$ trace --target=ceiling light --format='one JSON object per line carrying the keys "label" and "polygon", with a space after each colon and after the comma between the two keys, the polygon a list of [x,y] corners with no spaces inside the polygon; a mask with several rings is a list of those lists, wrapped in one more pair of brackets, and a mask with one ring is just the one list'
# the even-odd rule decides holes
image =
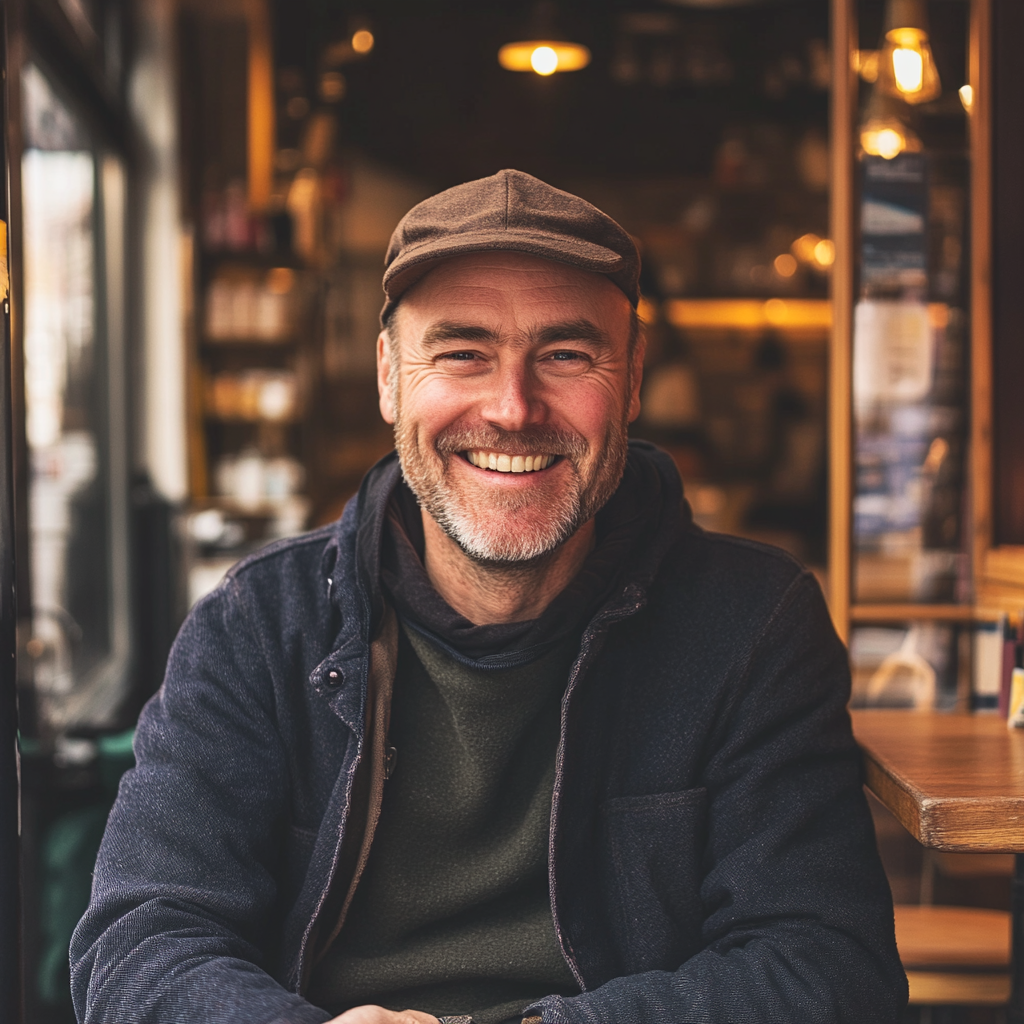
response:
{"label": "ceiling light", "polygon": [[878,84],[885,92],[912,104],[920,104],[937,98],[941,93],[941,85],[936,64],[930,45],[926,1],[922,0],[889,0],[886,10],[884,43],[879,67]]}
{"label": "ceiling light", "polygon": [[498,54],[498,59],[501,66],[507,70],[514,71],[533,72],[546,77],[556,72],[581,70],[591,62],[591,54],[588,48],[581,44],[551,40],[533,40],[509,43],[501,47]]}
{"label": "ceiling light", "polygon": [[364,54],[368,53],[373,49],[375,41],[373,33],[366,29],[360,29],[354,33],[351,39],[351,45],[353,50],[359,54]]}
{"label": "ceiling light", "polygon": [[558,68],[558,54],[549,46],[537,46],[530,55],[530,62],[533,70],[539,75],[546,76],[553,74]]}

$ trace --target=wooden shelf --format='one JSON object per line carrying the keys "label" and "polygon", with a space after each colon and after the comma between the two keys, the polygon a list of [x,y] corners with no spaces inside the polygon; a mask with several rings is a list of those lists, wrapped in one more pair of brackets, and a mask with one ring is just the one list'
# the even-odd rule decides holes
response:
{"label": "wooden shelf", "polygon": [[880,603],[878,604],[855,604],[850,607],[850,621],[856,623],[890,623],[916,620],[942,622],[960,622],[964,623],[998,621],[999,611],[967,605],[945,604],[922,604]]}

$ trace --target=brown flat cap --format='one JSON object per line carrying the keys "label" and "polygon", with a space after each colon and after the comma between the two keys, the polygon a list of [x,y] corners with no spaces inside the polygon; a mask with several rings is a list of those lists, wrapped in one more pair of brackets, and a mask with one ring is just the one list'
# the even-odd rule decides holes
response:
{"label": "brown flat cap", "polygon": [[461,184],[425,200],[411,209],[394,229],[386,256],[383,283],[386,299],[380,318],[384,322],[403,294],[441,261],[466,253],[492,251],[515,251],[572,265],[581,269],[605,275],[623,291],[635,308],[639,300],[640,255],[631,237],[617,222],[588,202],[521,171],[505,169],[492,176]]}

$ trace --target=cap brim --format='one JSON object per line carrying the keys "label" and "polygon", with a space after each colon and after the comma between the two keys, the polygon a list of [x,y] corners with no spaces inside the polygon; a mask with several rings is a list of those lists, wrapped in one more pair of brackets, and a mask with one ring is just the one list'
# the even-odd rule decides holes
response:
{"label": "cap brim", "polygon": [[552,260],[609,277],[626,268],[627,261],[619,254],[606,247],[582,240],[541,232],[486,231],[465,234],[450,238],[434,239],[408,250],[387,269],[383,282],[387,302],[381,316],[384,317],[401,296],[440,263],[458,256],[480,252],[516,252]]}

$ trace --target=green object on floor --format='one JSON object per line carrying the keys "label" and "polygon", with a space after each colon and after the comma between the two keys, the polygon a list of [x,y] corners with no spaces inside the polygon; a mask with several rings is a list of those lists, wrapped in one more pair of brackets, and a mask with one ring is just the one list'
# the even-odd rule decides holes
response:
{"label": "green object on floor", "polygon": [[96,857],[109,812],[115,798],[119,781],[124,772],[133,766],[132,742],[134,729],[122,733],[100,738],[97,743],[102,796],[97,800],[59,815],[46,827],[41,844],[41,882],[38,911],[40,916],[41,945],[36,976],[37,993],[42,1001],[51,1004],[65,1003],[69,997],[68,949],[73,931],[88,905]]}

